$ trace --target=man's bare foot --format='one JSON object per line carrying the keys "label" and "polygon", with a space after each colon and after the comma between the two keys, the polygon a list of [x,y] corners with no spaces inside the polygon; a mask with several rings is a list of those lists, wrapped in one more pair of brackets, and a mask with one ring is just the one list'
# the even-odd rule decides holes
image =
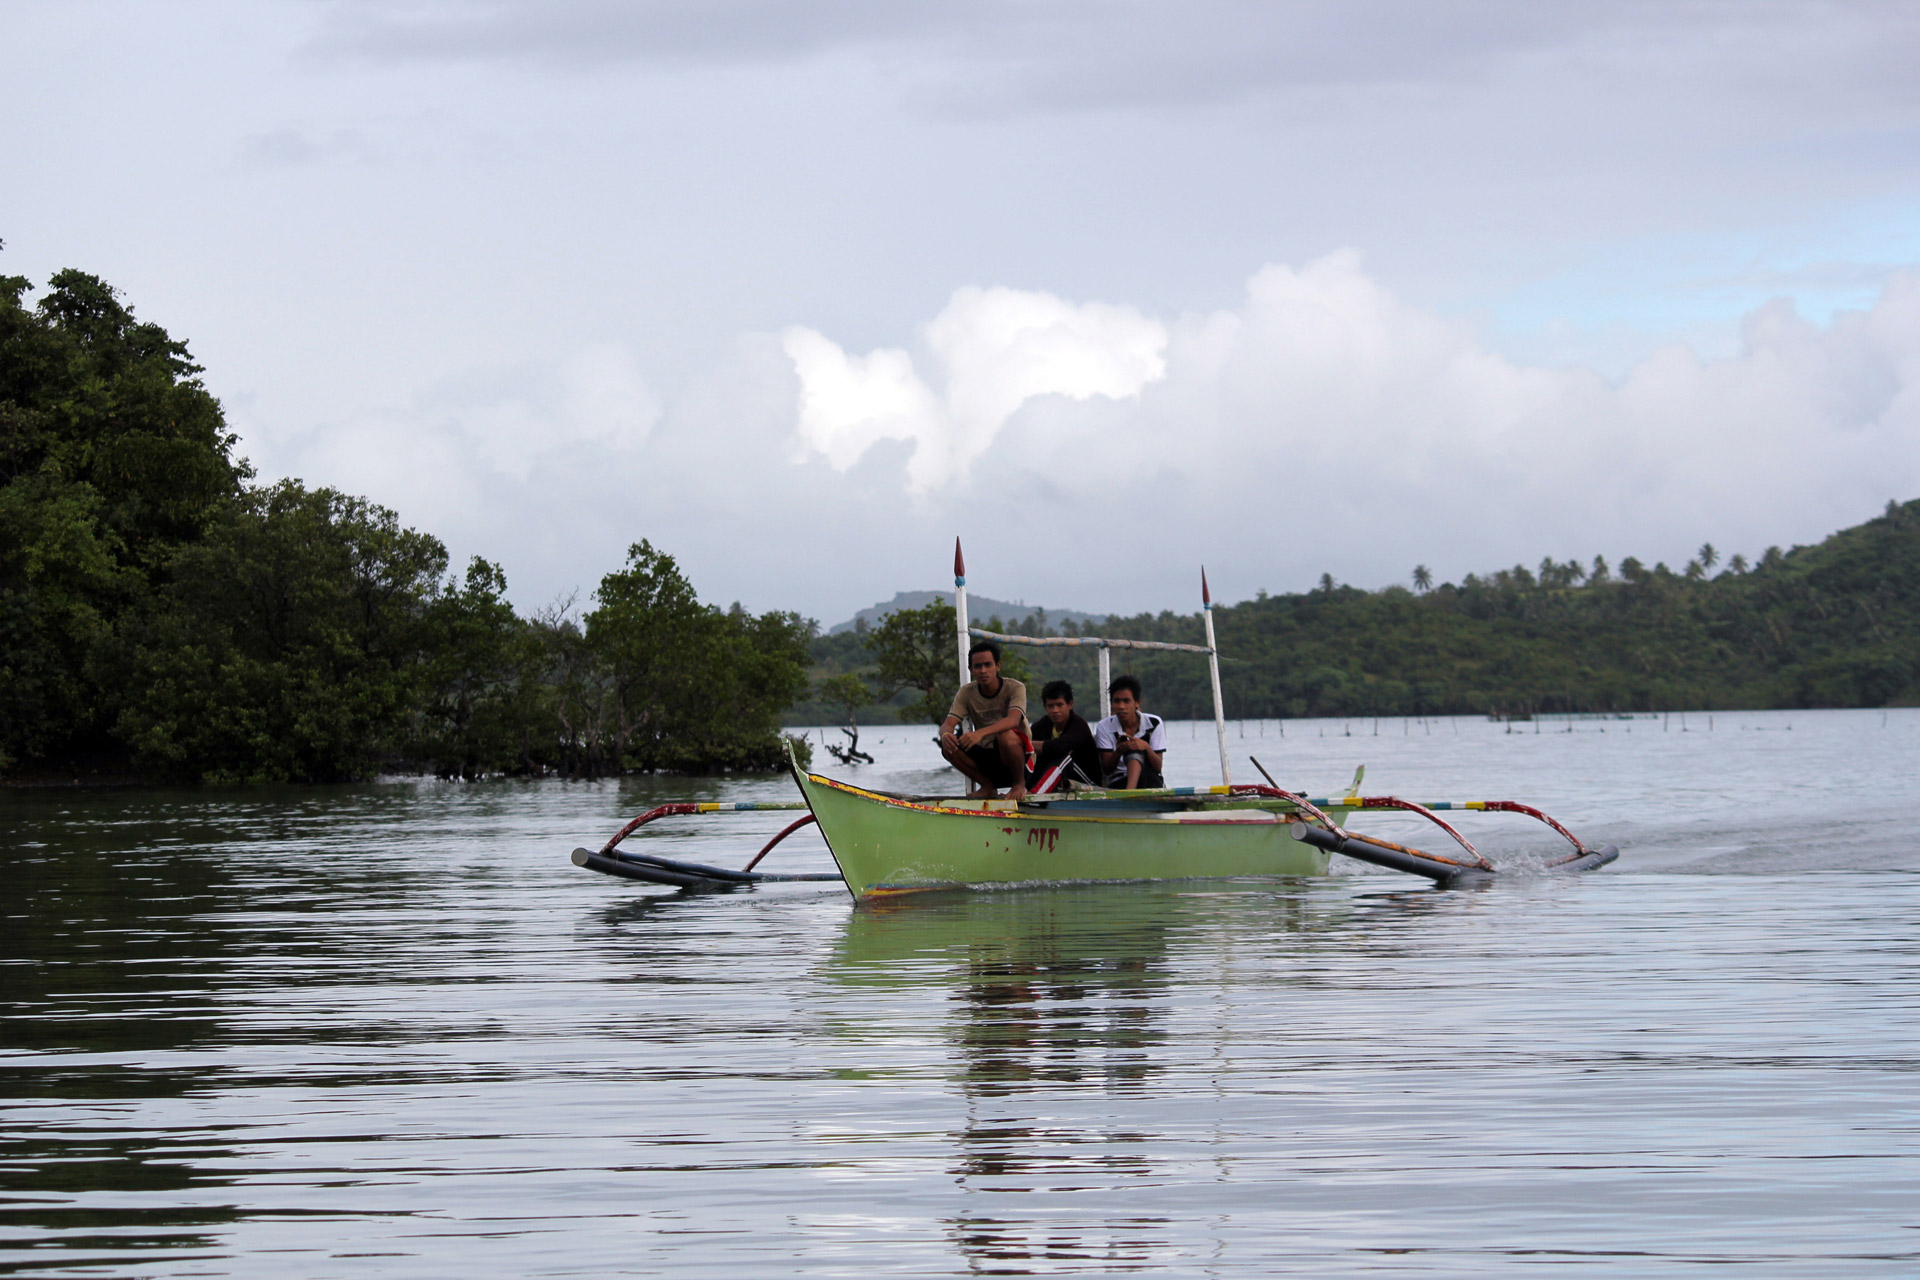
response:
{"label": "man's bare foot", "polygon": [[968,798],[976,798],[989,800],[998,798],[997,789],[990,787],[974,788],[968,791]]}
{"label": "man's bare foot", "polygon": [[1014,801],[1019,801],[1025,799],[1029,794],[1028,789],[1023,785],[1017,784],[1007,792],[1007,799]]}

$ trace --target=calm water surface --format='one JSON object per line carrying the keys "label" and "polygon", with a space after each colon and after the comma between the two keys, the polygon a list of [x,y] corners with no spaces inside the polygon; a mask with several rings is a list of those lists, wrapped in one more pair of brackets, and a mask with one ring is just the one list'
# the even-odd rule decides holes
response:
{"label": "calm water surface", "polygon": [[[1484,892],[1446,892],[1347,864],[1336,877],[931,896],[883,911],[855,910],[837,885],[799,884],[694,896],[576,870],[566,855],[661,798],[788,798],[779,780],[445,785],[409,781],[342,789],[0,795],[0,1273],[134,1276],[1289,1274],[1471,1275],[1577,1264],[1623,1274],[1912,1275],[1920,1272],[1920,783],[1920,711],[1734,714],[1524,728],[1471,720],[1234,724],[1236,770],[1254,752],[1285,782],[1325,794],[1367,763],[1369,790],[1426,799],[1525,798],[1625,852],[1614,868],[1578,879],[1526,874],[1552,838],[1520,818],[1475,815],[1469,832],[1518,875]],[[647,848],[738,865],[783,815],[687,819],[649,829]],[[937,787],[923,730],[869,730],[880,764],[838,773],[881,787]],[[1173,726],[1175,782],[1210,781],[1210,727]],[[789,871],[828,867],[811,835],[773,855]]]}

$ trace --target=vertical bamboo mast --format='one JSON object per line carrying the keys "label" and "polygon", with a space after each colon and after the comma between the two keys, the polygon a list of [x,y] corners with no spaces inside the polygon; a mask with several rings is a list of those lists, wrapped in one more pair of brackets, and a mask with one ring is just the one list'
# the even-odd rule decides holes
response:
{"label": "vertical bamboo mast", "polygon": [[1222,774],[1222,785],[1232,786],[1221,689],[1217,648],[1209,587],[1203,566],[1202,571],[1203,615],[1208,654],[1215,722]]}
{"label": "vertical bamboo mast", "polygon": [[1110,667],[1110,648],[1103,643],[1098,647],[1098,674],[1100,719],[1111,717],[1109,685],[1111,680]]}
{"label": "vertical bamboo mast", "polygon": [[970,646],[969,623],[964,562],[960,539],[957,535],[954,560],[955,605],[957,629],[959,683],[964,686],[970,679],[968,652]]}

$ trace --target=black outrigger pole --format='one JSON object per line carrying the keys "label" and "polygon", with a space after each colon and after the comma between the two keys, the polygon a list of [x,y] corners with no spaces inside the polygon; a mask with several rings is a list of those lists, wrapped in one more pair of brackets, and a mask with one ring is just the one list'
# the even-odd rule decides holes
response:
{"label": "black outrigger pole", "polygon": [[678,802],[657,806],[629,822],[598,851],[577,847],[571,855],[574,865],[615,876],[691,889],[717,889],[765,882],[840,881],[838,873],[809,873],[801,874],[759,873],[752,870],[772,848],[801,827],[815,821],[810,810],[775,834],[742,869],[732,869],[619,850],[621,841],[639,827],[664,816],[755,810],[807,810],[805,802]]}
{"label": "black outrigger pole", "polygon": [[[1297,816],[1289,823],[1292,838],[1322,849],[1393,870],[1428,878],[1443,887],[1473,887],[1492,883],[1498,872],[1463,836],[1428,806],[1393,797],[1366,797],[1359,802],[1363,808],[1413,812],[1439,825],[1464,848],[1468,862],[1345,830],[1310,801],[1278,787],[1257,758],[1248,757],[1278,795],[1295,803]],[[1523,813],[1545,823],[1572,843],[1574,852],[1543,864],[1549,870],[1577,872],[1595,869],[1618,859],[1618,847],[1609,844],[1590,849],[1556,820],[1534,808],[1514,802],[1475,802],[1480,809]]]}

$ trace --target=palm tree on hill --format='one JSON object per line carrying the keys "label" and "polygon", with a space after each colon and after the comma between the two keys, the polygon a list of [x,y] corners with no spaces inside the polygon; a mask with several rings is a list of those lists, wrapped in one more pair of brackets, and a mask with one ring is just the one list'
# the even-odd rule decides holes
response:
{"label": "palm tree on hill", "polygon": [[1412,575],[1412,581],[1417,591],[1426,592],[1432,585],[1432,574],[1426,565],[1422,564],[1416,566]]}
{"label": "palm tree on hill", "polygon": [[1720,560],[1717,551],[1710,541],[1702,545],[1697,554],[1697,558],[1704,570],[1711,571]]}

